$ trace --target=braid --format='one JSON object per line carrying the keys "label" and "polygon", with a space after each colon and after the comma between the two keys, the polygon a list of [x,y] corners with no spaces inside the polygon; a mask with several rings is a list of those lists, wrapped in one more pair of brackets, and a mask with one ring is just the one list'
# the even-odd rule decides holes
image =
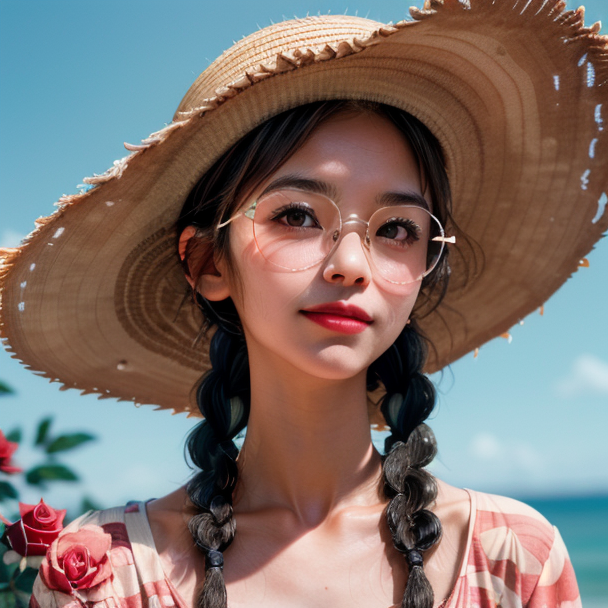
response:
{"label": "braid", "polygon": [[[218,222],[225,221],[237,211],[243,193],[254,191],[303,145],[317,126],[332,116],[346,110],[375,113],[388,118],[410,143],[419,166],[422,183],[428,185],[436,215],[443,225],[455,226],[450,211],[450,188],[440,144],[426,127],[411,115],[386,105],[355,101],[328,100],[302,105],[277,115],[252,130],[219,159],[204,175],[188,196],[177,223],[178,235],[187,226],[197,227],[197,239],[190,239],[184,258],[185,273],[198,281],[212,252],[224,257],[230,270],[235,271],[230,253],[229,229],[216,230]],[[188,494],[198,513],[189,521],[193,538],[205,556],[206,570],[205,582],[196,608],[222,608],[226,606],[226,593],[221,569],[223,561],[221,553],[232,541],[235,531],[231,504],[238,473],[236,463],[237,449],[232,439],[247,423],[250,404],[248,360],[238,316],[231,300],[210,304],[195,294],[206,320],[202,332],[217,323],[218,329],[211,342],[212,371],[205,376],[197,394],[199,407],[205,419],[190,435],[187,446],[192,462],[201,469],[188,485]],[[424,509],[436,496],[435,481],[423,468],[435,455],[435,440],[429,428],[421,424],[433,410],[435,397],[433,387],[421,373],[427,351],[420,337],[409,325],[392,347],[368,369],[369,386],[383,382],[387,391],[381,409],[392,432],[386,443],[387,455],[384,462],[385,491],[391,502],[386,512],[396,548],[405,552],[410,571],[403,607],[431,608],[432,591],[424,574],[419,553],[436,543],[442,533],[438,520]],[[437,305],[446,289],[449,272],[445,250],[440,266],[423,281],[426,297],[421,307],[427,312]]]}
{"label": "braid", "polygon": [[431,429],[423,422],[432,412],[435,402],[435,391],[431,382],[421,372],[426,356],[425,344],[414,326],[409,323],[394,343],[370,368],[370,380],[381,379],[387,392],[382,401],[381,410],[392,433],[386,440],[383,470],[385,481],[385,494],[390,500],[386,513],[388,524],[395,548],[404,554],[409,570],[409,574],[401,608],[433,608],[433,590],[424,572],[422,553],[437,543],[441,536],[441,525],[439,519],[430,511],[425,508],[437,497],[437,487],[434,477],[424,469],[436,455],[436,441]]}
{"label": "braid", "polygon": [[226,589],[223,576],[223,552],[233,541],[236,529],[232,506],[232,494],[236,484],[238,473],[236,462],[238,449],[232,440],[246,425],[249,414],[250,397],[248,357],[244,337],[227,328],[221,322],[210,343],[210,357],[212,368],[204,377],[197,391],[197,402],[204,419],[191,433],[187,442],[187,448],[193,464],[202,470],[188,483],[187,490],[191,501],[198,511],[189,521],[189,529],[198,548],[205,556],[205,580],[197,601],[197,608],[227,608]]}

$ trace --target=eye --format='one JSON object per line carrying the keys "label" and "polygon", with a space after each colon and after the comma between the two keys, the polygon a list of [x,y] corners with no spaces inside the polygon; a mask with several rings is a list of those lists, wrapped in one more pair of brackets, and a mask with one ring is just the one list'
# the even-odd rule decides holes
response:
{"label": "eye", "polygon": [[321,228],[320,224],[317,219],[314,210],[303,203],[292,203],[272,213],[271,220],[286,226],[296,228]]}
{"label": "eye", "polygon": [[391,218],[377,229],[376,236],[390,241],[394,244],[404,246],[412,244],[420,239],[421,229],[417,223],[408,218]]}

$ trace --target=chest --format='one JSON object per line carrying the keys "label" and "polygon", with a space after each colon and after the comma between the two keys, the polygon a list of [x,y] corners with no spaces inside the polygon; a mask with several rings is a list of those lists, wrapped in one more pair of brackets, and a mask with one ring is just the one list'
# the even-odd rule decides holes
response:
{"label": "chest", "polygon": [[[342,608],[387,608],[401,604],[408,576],[404,557],[395,550],[383,517],[379,516],[368,522],[359,519],[343,521],[337,526],[303,530],[279,518],[239,517],[234,541],[224,554],[224,572],[229,608],[285,608]],[[190,534],[186,531],[179,535],[181,551],[165,550],[160,555],[164,571],[188,608],[196,606],[197,593],[204,580],[204,558],[193,545]],[[453,539],[448,527],[439,545],[425,556],[425,571],[435,594],[435,607],[448,597],[455,583],[464,546]]]}
{"label": "chest", "polygon": [[343,607],[387,608],[395,604],[400,604],[407,577],[405,565],[401,556],[387,547],[380,537],[354,540],[346,542],[310,534],[280,547],[271,542],[248,543],[248,539],[243,537],[226,552],[226,564],[224,572],[230,608],[250,607],[281,608],[288,606],[296,608],[338,608]]}

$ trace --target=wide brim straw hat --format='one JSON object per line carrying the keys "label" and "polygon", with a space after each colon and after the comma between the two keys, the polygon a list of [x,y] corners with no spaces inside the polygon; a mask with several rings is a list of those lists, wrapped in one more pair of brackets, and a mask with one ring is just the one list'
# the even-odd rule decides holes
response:
{"label": "wide brim straw hat", "polygon": [[239,41],[208,67],[188,90],[171,123],[138,145],[125,144],[130,153],[102,175],[88,177],[89,191],[61,198],[53,215],[41,219],[21,247],[1,250],[0,285],[0,333],[8,349],[29,368],[72,389],[197,414],[191,390],[208,366],[208,338],[195,342],[203,321],[200,310],[188,299],[189,289],[177,256],[175,223],[188,193],[213,162],[252,128],[284,110],[318,100],[363,99],[403,108],[427,125],[443,146],[452,190],[454,220],[468,238],[450,257],[451,285],[441,305],[418,322],[433,345],[425,371],[434,372],[504,332],[546,301],[573,273],[608,226],[604,208],[608,191],[608,38],[599,35],[599,24],[585,28],[582,11],[564,11],[565,2],[555,0],[446,0],[410,10],[413,20],[387,25],[351,16],[320,16],[277,23]]}

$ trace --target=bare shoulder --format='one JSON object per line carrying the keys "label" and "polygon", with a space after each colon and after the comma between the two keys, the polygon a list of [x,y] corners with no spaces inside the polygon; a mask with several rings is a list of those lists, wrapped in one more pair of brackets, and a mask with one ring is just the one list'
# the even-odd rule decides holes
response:
{"label": "bare shoulder", "polygon": [[431,509],[439,518],[445,531],[445,527],[451,527],[457,532],[467,531],[470,519],[471,511],[471,502],[469,493],[466,490],[452,486],[441,480],[437,479],[438,493],[437,498]]}
{"label": "bare shoulder", "polygon": [[471,519],[471,503],[470,496],[467,491],[450,485],[437,479],[438,491],[436,501],[429,507],[441,521],[442,533],[441,541],[428,551],[425,557],[425,571],[437,598],[442,599],[449,597],[458,579],[463,564],[466,560],[466,551]]}
{"label": "bare shoulder", "polygon": [[192,538],[188,530],[187,523],[189,518],[187,496],[184,487],[179,489],[163,497],[149,502],[146,506],[146,512],[158,554],[164,553],[171,544],[174,549],[176,542],[184,548],[192,546]]}
{"label": "bare shoulder", "polygon": [[188,522],[193,513],[190,506],[185,488],[180,488],[174,492],[148,503],[146,510],[156,550],[160,558],[163,570],[177,590],[178,594],[189,604],[196,605],[196,591],[204,578],[204,559],[196,547],[188,528]]}

